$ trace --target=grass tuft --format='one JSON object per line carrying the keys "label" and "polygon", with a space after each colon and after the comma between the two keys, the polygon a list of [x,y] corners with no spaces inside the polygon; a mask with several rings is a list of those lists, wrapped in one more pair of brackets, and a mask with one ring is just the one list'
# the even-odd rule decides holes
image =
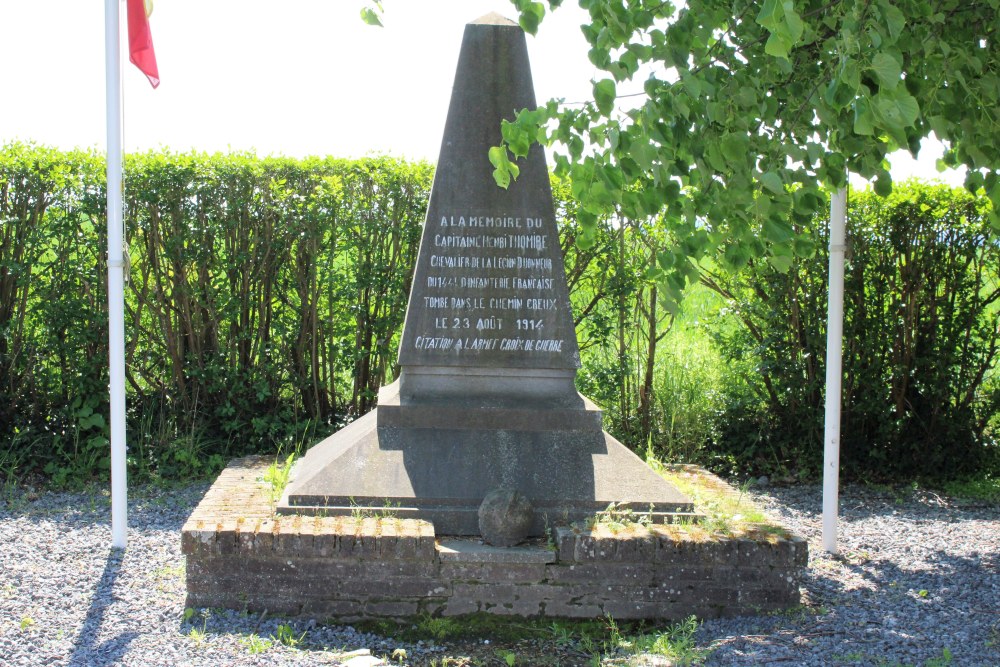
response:
{"label": "grass tuft", "polygon": [[269,497],[272,504],[276,503],[281,497],[288,483],[290,473],[296,457],[296,453],[294,452],[287,456],[282,464],[278,458],[268,467],[263,476],[263,481],[270,483]]}
{"label": "grass tuft", "polygon": [[678,525],[694,539],[701,533],[748,537],[765,540],[789,537],[788,530],[776,523],[751,501],[747,493],[748,485],[744,484],[737,492],[719,478],[699,468],[692,466],[669,466],[653,463],[652,467],[679,490],[691,499],[697,511],[706,517],[697,523]]}

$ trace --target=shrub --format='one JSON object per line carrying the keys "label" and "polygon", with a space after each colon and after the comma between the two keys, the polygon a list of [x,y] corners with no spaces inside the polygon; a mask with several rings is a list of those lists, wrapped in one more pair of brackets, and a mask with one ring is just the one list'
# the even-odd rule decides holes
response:
{"label": "shrub", "polygon": [[[867,192],[853,194],[848,219],[849,249],[845,285],[844,370],[841,464],[849,475],[878,478],[955,477],[981,469],[997,448],[986,427],[1000,407],[996,368],[1000,330],[997,325],[1000,294],[1000,247],[987,226],[988,201],[959,190],[910,183],[884,199]],[[746,371],[743,388],[729,391],[721,418],[720,447],[758,470],[818,472],[822,458],[827,276],[826,219],[818,216],[805,231],[816,238],[819,251],[784,274],[757,263],[736,281],[709,275],[705,280],[726,297],[743,327],[718,336],[726,356]]]}
{"label": "shrub", "polygon": [[[151,153],[126,158],[126,234],[130,267],[126,299],[126,348],[131,465],[135,470],[180,476],[204,472],[236,453],[273,450],[276,444],[300,441],[303,430],[322,430],[371,408],[379,384],[392,376],[398,336],[430,183],[431,167],[384,158],[358,160],[257,158],[253,156]],[[0,419],[0,438],[33,449],[32,463],[60,481],[85,478],[107,468],[107,335],[105,174],[103,160],[91,152],[66,153],[14,143],[0,149]]]}

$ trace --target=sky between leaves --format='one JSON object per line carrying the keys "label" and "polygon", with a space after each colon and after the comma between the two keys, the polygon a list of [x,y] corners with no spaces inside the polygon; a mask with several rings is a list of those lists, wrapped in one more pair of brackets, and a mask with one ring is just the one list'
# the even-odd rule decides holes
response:
{"label": "sky between leaves", "polygon": [[[359,15],[366,2],[350,0],[155,0],[151,26],[162,83],[155,92],[137,69],[127,64],[124,73],[126,152],[166,147],[176,151],[254,151],[262,155],[359,157],[368,154],[383,154],[436,161],[464,24],[494,10],[515,20],[518,12],[504,0],[385,1],[384,28],[365,26]],[[26,139],[61,148],[105,148],[104,2],[71,0],[0,2],[0,62],[4,63],[4,99],[0,107],[0,144]],[[537,99],[562,98],[569,102],[587,100],[596,71],[587,59],[587,46],[578,29],[585,14],[570,1],[544,21],[536,37],[527,37]],[[961,173],[938,174],[933,166],[940,149],[927,145],[916,163],[905,154],[893,157],[894,179],[917,176],[960,185]]]}

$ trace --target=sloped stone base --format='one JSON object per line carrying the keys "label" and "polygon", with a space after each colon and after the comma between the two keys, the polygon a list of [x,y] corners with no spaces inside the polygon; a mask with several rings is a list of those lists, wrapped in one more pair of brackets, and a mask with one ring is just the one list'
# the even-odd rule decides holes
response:
{"label": "sloped stone base", "polygon": [[612,504],[651,514],[660,522],[673,520],[670,515],[691,513],[691,501],[644,463],[636,454],[601,429],[601,410],[572,388],[572,379],[565,379],[573,393],[527,400],[493,396],[403,401],[401,393],[402,380],[380,389],[378,407],[309,449],[292,469],[287,490],[276,506],[279,514],[351,515],[359,508],[377,512],[389,503],[400,517],[432,521],[438,534],[479,536],[478,509],[486,494],[497,489],[515,489],[527,497],[535,508],[530,535],[543,536],[546,526],[585,520]]}
{"label": "sloped stone base", "polygon": [[589,618],[610,614],[619,619],[678,619],[693,614],[703,618],[746,614],[792,607],[799,603],[799,581],[807,559],[807,544],[800,538],[761,533],[735,538],[714,536],[695,539],[686,527],[673,525],[631,525],[557,526],[549,538],[514,548],[490,548],[473,539],[438,537],[428,521],[391,517],[275,515],[269,485],[261,480],[268,461],[249,457],[235,461],[223,472],[182,529],[182,543],[187,565],[187,605],[197,607],[223,607],[275,614],[351,619],[421,615],[458,615],[482,612],[506,615]]}

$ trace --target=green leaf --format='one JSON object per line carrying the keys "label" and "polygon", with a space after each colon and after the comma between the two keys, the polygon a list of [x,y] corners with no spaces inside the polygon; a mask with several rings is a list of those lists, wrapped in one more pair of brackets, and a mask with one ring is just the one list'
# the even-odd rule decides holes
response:
{"label": "green leaf", "polygon": [[801,38],[804,31],[804,25],[791,0],[766,0],[755,21],[769,31],[770,35],[765,45],[765,53],[786,60],[790,51]]}
{"label": "green leaf", "polygon": [[656,258],[657,263],[660,269],[664,271],[668,271],[675,267],[676,261],[675,254],[669,250],[663,250],[665,251],[658,252]]}
{"label": "green leaf", "polygon": [[806,147],[807,155],[810,162],[814,165],[819,163],[824,154],[823,146],[817,143],[809,142]]}
{"label": "green leaf", "polygon": [[820,198],[814,193],[808,190],[802,189],[798,189],[793,194],[793,210],[800,215],[811,215],[819,209],[821,204]]}
{"label": "green leaf", "polygon": [[728,165],[723,156],[722,152],[717,144],[707,144],[704,155],[705,159],[710,167],[717,172],[722,173],[726,172]]}
{"label": "green leaf", "polygon": [[515,164],[510,162],[506,148],[499,146],[489,148],[488,154],[490,162],[495,168],[493,172],[494,179],[498,186],[504,189],[508,189],[512,178],[516,180],[519,174],[519,167]]}
{"label": "green leaf", "polygon": [[837,110],[845,108],[857,97],[860,86],[860,69],[855,61],[847,58],[840,67],[836,78],[831,81],[826,90],[825,99],[830,106]]}
{"label": "green leaf", "polygon": [[[1000,211],[1000,181],[991,186],[986,194],[992,203],[994,211]],[[987,181],[986,188],[989,184]]]}
{"label": "green leaf", "polygon": [[652,265],[647,267],[643,275],[643,278],[648,281],[657,281],[663,278],[663,271],[659,269],[654,265]]}
{"label": "green leaf", "polygon": [[856,134],[868,136],[874,135],[874,125],[875,119],[868,100],[866,97],[860,97],[855,102],[855,110],[853,130]]}
{"label": "green leaf", "polygon": [[768,262],[780,273],[787,273],[793,265],[794,261],[794,257],[781,255],[773,255],[768,258]]}
{"label": "green leaf", "polygon": [[787,60],[790,51],[793,45],[791,41],[784,35],[779,33],[772,33],[765,44],[765,52],[769,55]]}
{"label": "green leaf", "polygon": [[643,137],[633,141],[629,148],[628,153],[640,168],[644,170],[649,170],[652,166],[654,161],[657,157],[657,153],[654,147]]}
{"label": "green leaf", "polygon": [[526,156],[531,146],[536,140],[538,128],[533,116],[529,113],[521,112],[517,117],[514,122],[502,121],[501,126],[501,134],[511,152],[518,157]]}
{"label": "green leaf", "polygon": [[577,219],[581,228],[581,234],[577,237],[576,244],[582,250],[587,250],[595,245],[597,238],[597,219],[595,215],[585,210],[580,210],[577,214]]}
{"label": "green leaf", "polygon": [[608,117],[613,110],[616,97],[616,86],[614,81],[610,79],[604,79],[595,83],[593,89],[595,102],[600,112]]}
{"label": "green leaf", "polygon": [[770,31],[774,30],[780,22],[781,7],[778,0],[765,0],[765,1],[756,19],[756,22]]}
{"label": "green leaf", "polygon": [[545,13],[545,9],[542,3],[538,2],[517,2],[520,13],[519,24],[524,31],[530,34],[535,35]]}
{"label": "green leaf", "polygon": [[772,171],[768,171],[760,176],[760,182],[765,188],[775,194],[781,195],[785,194],[784,185],[780,176],[780,175]]}
{"label": "green leaf", "polygon": [[753,255],[751,249],[740,243],[739,242],[727,244],[723,255],[724,259],[730,266],[733,269],[739,270],[748,264]]}
{"label": "green leaf", "polygon": [[875,110],[881,119],[884,128],[891,131],[895,130],[900,131],[915,124],[919,114],[919,105],[916,99],[902,88],[891,93],[887,91],[876,94],[872,99]]}
{"label": "green leaf", "polygon": [[896,41],[903,30],[906,20],[903,12],[893,5],[885,2],[882,6],[882,13],[886,23],[892,41]]}
{"label": "green leaf", "polygon": [[369,7],[361,9],[360,15],[363,22],[369,25],[383,27],[379,17],[376,11]]}
{"label": "green leaf", "polygon": [[994,232],[1000,234],[1000,213],[996,210],[992,210],[989,215],[989,223]]}
{"label": "green leaf", "polygon": [[99,413],[95,413],[87,417],[80,419],[78,423],[80,430],[85,430],[93,428],[98,428],[103,429],[105,426],[105,421],[103,415]]}
{"label": "green leaf", "polygon": [[804,32],[804,24],[796,9],[792,0],[785,0],[783,6],[788,34],[791,40],[793,46],[801,40]]}
{"label": "green leaf", "polygon": [[721,143],[721,150],[725,158],[731,162],[737,162],[741,163],[746,161],[749,149],[749,138],[746,134],[730,133],[723,136]]}
{"label": "green leaf", "polygon": [[782,244],[788,242],[794,235],[794,231],[791,225],[785,221],[769,218],[764,220],[763,225],[763,236],[768,242]]}
{"label": "green leaf", "polygon": [[795,256],[805,259],[812,258],[816,252],[816,243],[812,238],[804,237],[796,237],[792,243],[793,252]]}
{"label": "green leaf", "polygon": [[890,90],[895,89],[900,81],[901,73],[901,65],[896,59],[883,52],[875,55],[872,61],[871,69],[875,74],[878,79],[880,87]]}
{"label": "green leaf", "polygon": [[881,170],[876,176],[873,185],[873,189],[876,194],[882,197],[887,197],[892,193],[893,187],[891,176],[887,171]]}

